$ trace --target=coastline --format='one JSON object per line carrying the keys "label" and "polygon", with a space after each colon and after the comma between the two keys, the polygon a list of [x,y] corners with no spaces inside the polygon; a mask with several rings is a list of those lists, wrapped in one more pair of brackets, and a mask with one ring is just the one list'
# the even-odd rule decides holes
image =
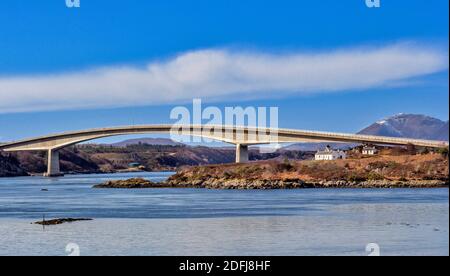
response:
{"label": "coastline", "polygon": [[169,188],[189,188],[206,189],[229,190],[263,190],[286,189],[321,189],[340,188],[344,189],[367,188],[389,189],[396,188],[448,188],[450,183],[438,180],[423,180],[397,181],[377,180],[357,182],[350,182],[341,180],[335,181],[307,182],[298,179],[286,180],[260,180],[238,179],[224,179],[210,178],[206,180],[180,180],[176,175],[166,181],[157,183],[141,178],[133,178],[125,180],[116,180],[94,185],[93,188],[100,189],[146,189]]}
{"label": "coastline", "polygon": [[169,181],[167,187],[168,188],[182,187],[183,188],[189,187],[194,188],[219,189],[230,189],[247,190],[258,189],[262,190],[267,189],[319,189],[340,188],[344,189],[365,188],[383,189],[402,188],[449,188],[449,183],[444,181],[434,180],[401,181],[390,181],[382,180],[378,181],[348,182],[343,180],[333,181],[307,182],[300,180],[256,180],[238,179],[234,180],[216,179],[209,179],[211,180],[201,181],[195,180],[191,182],[187,182]]}
{"label": "coastline", "polygon": [[[115,171],[110,171],[106,172],[98,171],[94,171],[72,172],[74,171],[68,172],[64,172],[63,175],[68,175],[66,176],[75,175],[103,175],[107,174],[112,175],[123,175],[133,173],[174,173],[174,171],[172,170],[155,170],[151,171],[143,170],[119,170]],[[26,173],[28,174],[6,175],[0,175],[0,179],[9,178],[30,177],[44,177],[44,173]]]}

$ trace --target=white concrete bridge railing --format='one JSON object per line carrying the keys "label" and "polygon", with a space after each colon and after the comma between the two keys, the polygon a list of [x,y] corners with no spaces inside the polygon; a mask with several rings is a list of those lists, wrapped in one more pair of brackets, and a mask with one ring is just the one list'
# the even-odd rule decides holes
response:
{"label": "white concrete bridge railing", "polygon": [[10,152],[17,151],[48,151],[48,169],[46,175],[49,176],[61,175],[59,165],[59,150],[66,147],[80,143],[101,138],[121,135],[142,134],[164,134],[198,136],[236,145],[236,162],[240,163],[248,161],[248,146],[252,145],[276,143],[317,142],[367,143],[385,145],[406,145],[411,144],[416,146],[434,148],[444,148],[449,146],[447,142],[377,136],[361,135],[301,130],[240,127],[227,126],[193,125],[145,125],[141,126],[131,126],[103,128],[61,133],[0,144],[0,151]]}

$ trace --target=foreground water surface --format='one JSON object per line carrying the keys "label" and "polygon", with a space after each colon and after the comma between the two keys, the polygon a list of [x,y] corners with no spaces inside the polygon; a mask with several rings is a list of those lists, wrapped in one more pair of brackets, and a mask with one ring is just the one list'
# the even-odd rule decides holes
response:
{"label": "foreground water surface", "polygon": [[[151,189],[133,190],[91,189],[92,185],[113,179],[126,179],[132,177],[142,177],[156,181],[165,180],[171,173],[137,173],[131,174],[96,175],[75,175],[52,179],[38,177],[0,178],[0,255],[67,255],[66,249],[75,246],[81,255],[367,255],[366,244],[375,243],[379,246],[381,255],[449,255],[449,189],[329,189],[254,191],[186,189]],[[49,218],[73,217],[78,218],[92,218],[95,220],[48,227],[30,224],[44,217]]]}

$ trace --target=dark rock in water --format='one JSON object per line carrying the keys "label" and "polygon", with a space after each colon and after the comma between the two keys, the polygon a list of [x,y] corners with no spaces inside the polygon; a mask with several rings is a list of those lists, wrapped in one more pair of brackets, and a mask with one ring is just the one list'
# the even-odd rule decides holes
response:
{"label": "dark rock in water", "polygon": [[58,225],[66,223],[70,223],[80,221],[91,221],[94,219],[86,218],[80,218],[76,219],[72,218],[59,218],[61,219],[45,220],[36,222],[33,224],[46,225],[44,226],[54,225]]}
{"label": "dark rock in water", "polygon": [[41,191],[46,192],[49,190],[47,189],[41,189]]}

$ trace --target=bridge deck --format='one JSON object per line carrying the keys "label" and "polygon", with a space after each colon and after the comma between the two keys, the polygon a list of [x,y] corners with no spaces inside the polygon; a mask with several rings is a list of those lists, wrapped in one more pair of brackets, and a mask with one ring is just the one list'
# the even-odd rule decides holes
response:
{"label": "bridge deck", "polygon": [[[443,148],[449,146],[448,142],[417,139],[364,135],[339,133],[303,130],[258,128],[244,127],[196,125],[143,125],[141,126],[127,126],[119,127],[101,128],[78,131],[66,132],[21,140],[0,144],[0,150],[8,151],[29,150],[44,150],[60,148],[78,143],[110,136],[151,133],[173,134],[174,129],[182,129],[190,131],[188,135],[198,136],[202,136],[220,141],[236,144],[262,144],[271,143],[310,142],[330,142],[367,143],[391,145],[406,145],[410,144],[420,146],[435,148]],[[215,129],[217,132],[210,131]],[[231,132],[232,136],[227,135]]]}

